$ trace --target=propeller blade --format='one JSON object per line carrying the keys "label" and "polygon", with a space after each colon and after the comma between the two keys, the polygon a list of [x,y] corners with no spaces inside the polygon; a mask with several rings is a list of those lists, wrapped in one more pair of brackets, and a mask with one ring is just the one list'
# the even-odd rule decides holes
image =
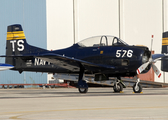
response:
{"label": "propeller blade", "polygon": [[159,79],[161,75],[161,73],[157,67],[153,64],[152,63],[152,67],[155,73],[158,77]]}
{"label": "propeller blade", "polygon": [[[161,75],[161,74],[159,70],[153,63],[154,63],[160,58],[164,57],[166,55],[162,54],[152,54],[154,55],[151,54],[148,62],[147,62],[143,64],[138,68],[136,72],[138,73],[136,74],[140,74],[143,70],[145,70],[148,65],[151,64],[154,71],[158,77],[159,79]],[[151,47],[150,51],[152,52],[153,38],[155,36],[152,35],[151,43]]]}
{"label": "propeller blade", "polygon": [[143,64],[137,69],[137,74],[140,74],[143,70],[147,69],[146,68],[149,64],[149,62],[147,62]]}
{"label": "propeller blade", "polygon": [[152,35],[151,43],[151,47],[150,51],[152,52],[153,40],[154,35]]}

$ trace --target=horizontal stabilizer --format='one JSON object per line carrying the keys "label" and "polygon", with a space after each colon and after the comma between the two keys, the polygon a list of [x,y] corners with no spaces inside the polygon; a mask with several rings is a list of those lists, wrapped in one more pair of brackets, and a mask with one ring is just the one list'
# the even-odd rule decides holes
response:
{"label": "horizontal stabilizer", "polygon": [[7,64],[0,63],[0,71],[7,70],[13,68],[14,66]]}
{"label": "horizontal stabilizer", "polygon": [[152,56],[152,60],[156,61],[154,60],[159,59],[165,57],[165,55],[163,54],[153,54]]}

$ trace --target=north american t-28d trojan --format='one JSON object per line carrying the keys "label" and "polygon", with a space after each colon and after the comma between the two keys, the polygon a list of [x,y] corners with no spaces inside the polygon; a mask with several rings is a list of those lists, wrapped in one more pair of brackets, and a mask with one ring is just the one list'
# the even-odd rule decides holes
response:
{"label": "north american t-28d trojan", "polygon": [[[151,65],[156,74],[160,77],[161,73],[153,63],[159,58],[163,57],[163,54],[157,54],[151,55],[151,51],[147,47],[143,46],[131,46],[127,44],[127,43],[116,37],[103,35],[103,36],[92,37],[81,41],[75,44],[70,47],[63,49],[51,51],[33,46],[32,46],[27,43],[25,35],[20,24],[15,24],[7,27],[6,55],[2,55],[1,57],[5,57],[5,63],[14,66],[11,70],[16,70],[21,73],[24,71],[45,72],[50,73],[60,73],[79,74],[78,83],[78,89],[80,93],[86,93],[88,90],[88,86],[84,78],[84,74],[94,74],[95,78],[100,76],[104,76],[108,79],[110,77],[115,77],[117,78],[113,88],[115,92],[119,92],[123,90],[123,84],[120,77],[133,77],[140,73],[144,73],[148,72],[151,67]],[[133,91],[136,93],[140,93],[142,90],[140,83],[140,81],[137,77],[137,80],[133,87]]]}

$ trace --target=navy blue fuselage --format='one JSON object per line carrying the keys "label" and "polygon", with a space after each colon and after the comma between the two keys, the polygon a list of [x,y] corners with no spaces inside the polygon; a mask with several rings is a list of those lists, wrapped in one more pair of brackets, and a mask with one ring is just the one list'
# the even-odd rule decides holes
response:
{"label": "navy blue fuselage", "polygon": [[[104,74],[115,77],[120,76],[134,76],[137,74],[136,71],[139,66],[148,61],[151,53],[147,47],[141,46],[130,46],[123,41],[116,37],[102,35],[104,36],[92,37],[92,39],[85,40],[77,43],[67,48],[53,51],[49,51],[44,49],[29,45],[27,42],[23,31],[21,25],[17,24],[15,25],[8,26],[7,36],[6,51],[6,64],[10,64],[15,67],[11,70],[16,70],[20,72],[25,71],[43,72],[52,73],[80,73],[81,69],[87,74]],[[149,65],[144,72],[146,72],[150,69]]]}

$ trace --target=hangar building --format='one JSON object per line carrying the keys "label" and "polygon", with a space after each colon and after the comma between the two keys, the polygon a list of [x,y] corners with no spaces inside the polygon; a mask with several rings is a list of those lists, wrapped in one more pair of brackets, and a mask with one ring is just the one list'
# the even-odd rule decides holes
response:
{"label": "hangar building", "polygon": [[[6,30],[8,25],[15,24],[22,24],[28,43],[32,45],[52,50],[64,48],[70,46],[75,43],[81,40],[92,36],[105,35],[111,35],[116,36],[120,38],[126,42],[131,45],[142,45],[146,46],[151,47],[151,36],[154,35],[154,40],[152,49],[156,53],[161,53],[162,41],[162,33],[168,30],[168,0],[112,0],[20,0],[14,1],[6,0],[4,1],[0,1],[0,42],[1,40],[0,53],[1,55],[5,54],[6,36]],[[46,79],[51,79],[51,75],[39,73],[25,72],[20,75],[18,72],[12,71],[4,71],[0,73],[0,83],[33,83],[31,82],[39,83],[47,83]],[[164,82],[168,83],[168,73],[162,72],[161,78],[154,77],[156,82]],[[157,62],[156,66],[161,69],[161,62]],[[4,58],[0,58],[0,63],[4,62]]]}

